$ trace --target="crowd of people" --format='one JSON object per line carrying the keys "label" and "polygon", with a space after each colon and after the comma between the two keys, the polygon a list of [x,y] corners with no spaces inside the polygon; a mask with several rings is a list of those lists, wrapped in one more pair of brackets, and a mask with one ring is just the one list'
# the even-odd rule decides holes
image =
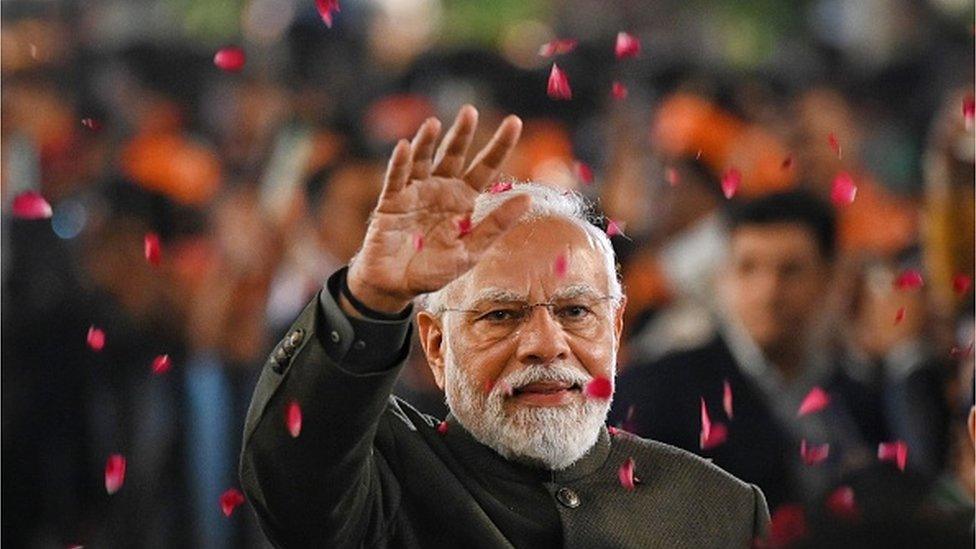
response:
{"label": "crowd of people", "polygon": [[[268,354],[329,275],[348,262],[362,241],[392,145],[434,114],[445,119],[464,102],[476,104],[487,129],[513,111],[525,121],[522,141],[502,170],[509,178],[552,184],[591,198],[601,228],[611,231],[628,303],[611,423],[617,428],[694,451],[765,492],[776,528],[820,546],[861,536],[956,541],[972,537],[974,451],[965,427],[973,393],[974,155],[971,29],[922,14],[932,31],[947,30],[923,50],[867,71],[841,49],[820,51],[821,66],[793,65],[777,71],[709,66],[689,56],[664,62],[646,44],[641,59],[614,60],[613,32],[597,34],[556,60],[567,68],[575,98],[558,102],[545,94],[551,59],[527,69],[487,45],[439,45],[405,60],[357,35],[355,6],[330,30],[311,14],[282,31],[280,48],[237,75],[220,71],[201,47],[140,42],[117,49],[56,45],[64,24],[48,14],[4,13],[3,112],[2,541],[13,546],[263,547],[267,544],[248,508],[222,513],[220,495],[238,486],[237,465],[248,402]],[[394,392],[423,411],[441,417],[447,410],[415,337],[411,359]],[[23,190],[38,190],[54,207],[50,221],[23,220],[10,215],[10,201]],[[125,485],[107,495],[101,474],[112,453],[126,456]],[[145,235],[159,235],[162,252],[158,265],[145,260]],[[797,410],[814,390],[828,405],[798,418]],[[904,464],[877,458],[881,446],[908,448]],[[725,431],[713,439],[702,434],[706,416]],[[106,334],[103,348],[85,339],[93,326]],[[154,372],[153,361],[166,354],[173,367]],[[857,189],[837,197],[838,180]],[[627,92],[610,93],[619,78]]]}

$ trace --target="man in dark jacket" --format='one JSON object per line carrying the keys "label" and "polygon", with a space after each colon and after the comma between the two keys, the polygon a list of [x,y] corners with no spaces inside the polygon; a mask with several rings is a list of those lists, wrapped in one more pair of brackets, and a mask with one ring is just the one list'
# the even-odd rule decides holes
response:
{"label": "man in dark jacket", "polygon": [[[466,171],[464,167],[478,112],[466,105],[434,155],[440,124],[435,118],[423,123],[412,143],[401,141],[393,151],[382,193],[362,247],[349,266],[335,273],[272,353],[259,380],[246,421],[241,468],[242,484],[270,540],[281,547],[744,547],[766,534],[768,514],[762,493],[694,455],[663,444],[609,431],[605,425],[625,305],[607,236],[588,221],[580,198],[543,185],[489,185],[518,138],[522,122],[509,116]],[[429,293],[426,308],[415,317],[424,352],[452,412],[442,423],[390,395],[409,348],[414,297]]]}

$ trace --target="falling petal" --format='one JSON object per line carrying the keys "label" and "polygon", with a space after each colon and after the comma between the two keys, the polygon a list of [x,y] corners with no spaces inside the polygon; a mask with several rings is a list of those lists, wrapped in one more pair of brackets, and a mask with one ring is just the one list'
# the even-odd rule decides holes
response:
{"label": "falling petal", "polygon": [[623,235],[623,231],[621,227],[622,222],[618,222],[613,219],[609,220],[607,225],[606,232],[607,236],[610,237],[618,235]]}
{"label": "falling petal", "polygon": [[881,461],[893,461],[900,471],[904,471],[907,463],[908,445],[903,441],[899,440],[894,442],[883,442],[879,444],[878,451],[878,459]]}
{"label": "falling petal", "polygon": [[831,192],[831,200],[836,206],[841,207],[850,205],[856,198],[857,188],[849,174],[845,172],[841,172],[833,180]]}
{"label": "falling petal", "polygon": [[618,428],[614,426],[608,426],[607,428],[609,436],[617,436],[620,432]]}
{"label": "falling petal", "polygon": [[616,39],[615,52],[617,59],[621,59],[634,57],[640,53],[641,47],[639,39],[625,32],[619,32]]}
{"label": "falling petal", "polygon": [[300,406],[297,401],[291,401],[287,407],[286,416],[287,429],[292,438],[297,438],[301,432],[302,426],[302,414]]}
{"label": "falling petal", "polygon": [[806,519],[803,507],[796,504],[784,504],[777,508],[771,517],[769,539],[770,547],[782,548],[795,546],[798,542],[807,536],[808,532]]}
{"label": "falling petal", "polygon": [[424,235],[419,233],[414,235],[413,242],[413,246],[415,250],[419,252],[423,249],[424,245]]}
{"label": "falling petal", "polygon": [[972,283],[972,279],[968,275],[961,273],[954,276],[952,285],[955,292],[960,295],[964,295],[970,288]]}
{"label": "falling petal", "polygon": [[626,490],[631,491],[635,490],[635,479],[634,475],[635,463],[633,458],[629,457],[618,469],[618,476],[620,483]]}
{"label": "falling petal", "polygon": [[791,168],[793,163],[793,158],[792,156],[788,156],[782,161],[781,165],[781,169],[783,170],[787,170]]}
{"label": "falling petal", "polygon": [[92,325],[89,329],[87,335],[87,344],[92,350],[98,352],[102,350],[105,344],[105,335],[104,331]]}
{"label": "falling petal", "polygon": [[572,93],[568,79],[565,73],[554,63],[553,63],[548,82],[547,93],[550,98],[554,100],[568,100],[572,98]]}
{"label": "falling petal", "polygon": [[497,182],[493,184],[490,188],[489,193],[496,194],[508,191],[512,189],[512,182]]}
{"label": "falling petal", "polygon": [[609,399],[613,392],[613,385],[611,381],[604,377],[596,377],[587,383],[584,389],[584,393],[587,397],[604,400]]}
{"label": "falling petal", "polygon": [[83,126],[95,132],[100,131],[102,127],[101,123],[97,120],[93,118],[85,118],[81,120]]}
{"label": "falling petal", "polygon": [[541,46],[538,52],[540,56],[548,58],[557,55],[568,53],[572,51],[578,46],[578,39],[556,39]]}
{"label": "falling petal", "polygon": [[818,412],[822,410],[828,406],[830,402],[830,395],[817,385],[809,392],[803,400],[796,415],[799,417]]}
{"label": "falling petal", "polygon": [[842,155],[841,147],[837,138],[835,134],[832,131],[828,136],[828,143],[831,149],[839,159]]}
{"label": "falling petal", "polygon": [[122,487],[125,478],[126,460],[121,454],[111,454],[106,462],[105,469],[105,487],[108,494],[111,495],[115,493]]}
{"label": "falling petal", "polygon": [[495,381],[491,379],[486,379],[483,385],[483,390],[485,394],[490,394],[495,384]]}
{"label": "falling petal", "polygon": [[568,268],[568,259],[564,254],[560,254],[555,260],[553,268],[555,274],[557,278],[562,278],[566,275]]}
{"label": "falling petal", "polygon": [[857,505],[853,489],[849,486],[844,485],[837,488],[829,495],[825,503],[826,508],[830,513],[839,518],[848,521],[856,521],[860,516],[860,511]]}
{"label": "falling petal", "polygon": [[51,217],[53,212],[49,203],[37,191],[27,191],[17,195],[13,201],[13,213],[15,217],[28,220],[47,219]]}
{"label": "falling petal", "polygon": [[899,290],[912,290],[921,287],[924,283],[922,275],[919,271],[913,269],[909,269],[902,272],[894,281],[895,288]]}
{"label": "falling petal", "polygon": [[319,14],[327,27],[331,28],[333,24],[333,16],[334,12],[339,12],[340,10],[339,0],[316,0],[316,6]]}
{"label": "falling petal", "polygon": [[721,187],[725,198],[730,199],[735,195],[741,183],[741,173],[735,168],[729,168],[723,175],[721,179]]}
{"label": "falling petal", "polygon": [[900,307],[896,312],[894,322],[895,325],[899,324],[905,318],[906,308],[904,307]]}
{"label": "falling petal", "polygon": [[815,445],[808,445],[806,439],[802,439],[801,444],[800,453],[804,463],[809,466],[816,465],[826,460],[829,454],[829,444]]}
{"label": "falling petal", "polygon": [[611,95],[614,99],[619,100],[625,99],[628,95],[628,90],[626,86],[622,83],[615,80],[612,85]]}
{"label": "falling petal", "polygon": [[726,414],[729,419],[733,419],[733,395],[731,385],[729,381],[725,380],[723,384],[723,407]]}
{"label": "falling petal", "polygon": [[665,171],[665,177],[670,186],[673,187],[677,186],[680,182],[679,175],[677,171],[674,167],[667,167]]}
{"label": "falling petal", "polygon": [[166,373],[171,367],[171,360],[167,354],[163,354],[158,356],[153,360],[151,368],[154,375],[160,375]]}
{"label": "falling petal", "polygon": [[459,223],[457,224],[459,233],[458,238],[461,238],[471,232],[472,226],[471,216],[468,215],[457,222]]}
{"label": "falling petal", "polygon": [[243,494],[238,490],[234,488],[230,488],[223,493],[220,497],[220,502],[221,508],[225,516],[229,517],[233,512],[235,508],[244,503],[245,500]]}
{"label": "falling petal", "polygon": [[576,173],[578,179],[585,184],[589,184],[593,182],[593,174],[592,170],[589,165],[581,161],[575,161],[574,164],[574,170]]}
{"label": "falling petal", "polygon": [[227,72],[238,72],[243,69],[246,59],[243,49],[237,46],[227,46],[217,51],[213,60],[215,66]]}
{"label": "falling petal", "polygon": [[439,434],[443,435],[447,433],[448,431],[448,424],[446,421],[442,421],[437,425],[436,429]]}
{"label": "falling petal", "polygon": [[966,129],[970,131],[973,127],[974,115],[976,112],[976,100],[973,95],[967,95],[963,101],[962,108]]}
{"label": "falling petal", "polygon": [[161,259],[161,248],[159,235],[155,233],[151,232],[145,235],[144,240],[144,251],[147,262],[154,267],[159,266]]}
{"label": "falling petal", "polygon": [[704,398],[701,398],[701,419],[700,448],[703,450],[708,450],[718,446],[725,442],[727,438],[727,428],[723,423],[717,422],[713,423],[710,419]]}

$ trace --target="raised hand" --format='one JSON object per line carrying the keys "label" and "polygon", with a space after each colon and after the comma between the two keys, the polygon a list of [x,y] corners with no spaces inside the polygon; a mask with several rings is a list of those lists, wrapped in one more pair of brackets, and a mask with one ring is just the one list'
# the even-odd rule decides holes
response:
{"label": "raised hand", "polygon": [[521,120],[513,114],[504,119],[490,141],[465,170],[467,153],[476,129],[478,113],[472,106],[466,105],[460,109],[453,125],[435,151],[442,124],[434,117],[422,123],[411,143],[401,139],[393,150],[378,204],[372,215],[362,247],[351,261],[347,279],[351,292],[368,307],[383,312],[396,312],[404,309],[415,296],[440,289],[472,267],[492,242],[512,226],[530,206],[530,198],[524,195],[510,198],[474,227],[469,222],[476,198],[491,181],[517,142],[521,132]]}

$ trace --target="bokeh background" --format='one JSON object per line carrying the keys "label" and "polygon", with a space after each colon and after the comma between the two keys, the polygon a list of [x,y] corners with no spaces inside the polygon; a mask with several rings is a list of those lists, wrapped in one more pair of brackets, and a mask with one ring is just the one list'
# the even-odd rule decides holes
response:
{"label": "bokeh background", "polygon": [[[832,333],[878,369],[900,344],[922,341],[939,379],[935,397],[944,411],[914,427],[948,433],[932,450],[936,461],[906,470],[946,490],[941,505],[972,519],[972,448],[963,428],[972,397],[973,292],[953,289],[954,278],[973,275],[973,131],[962,111],[973,92],[974,7],[969,0],[740,0],[734,1],[344,0],[329,29],[311,0],[162,0],[6,1],[0,2],[2,63],[2,541],[10,547],[266,547],[247,506],[223,516],[219,497],[234,487],[244,414],[266,354],[327,277],[355,253],[378,193],[387,154],[429,115],[447,120],[466,101],[480,108],[483,134],[510,111],[525,120],[524,138],[503,171],[514,178],[537,180],[581,191],[625,230],[614,242],[629,300],[621,370],[694,345],[714,331],[712,278],[723,251],[721,177],[733,165],[743,176],[734,203],[797,186],[829,199],[833,177],[846,171],[859,186],[855,202],[839,211],[839,281],[826,298],[836,310]],[[396,391],[429,414],[446,412],[417,346]],[[552,59],[539,56],[539,47],[556,38],[578,39],[578,48],[555,58],[573,85],[572,101],[553,101],[545,93]],[[29,190],[39,191],[54,208],[51,219],[30,221],[12,216],[12,197]],[[112,496],[104,488],[105,462],[112,453],[127,457],[125,484]],[[217,49],[234,44],[248,57],[241,72],[225,72],[212,63]],[[925,286],[911,295],[892,291],[892,279],[908,267],[924,273]],[[641,54],[618,61],[613,46],[620,30],[641,40]],[[152,231],[161,237],[163,259],[154,267],[144,258],[144,236]],[[105,331],[105,346],[94,352],[85,340],[91,326]],[[155,375],[150,365],[162,353],[171,359],[171,369]],[[627,98],[612,97],[612,83],[626,85]],[[892,319],[902,305],[910,314],[896,326]],[[843,154],[827,145],[833,133]]]}

